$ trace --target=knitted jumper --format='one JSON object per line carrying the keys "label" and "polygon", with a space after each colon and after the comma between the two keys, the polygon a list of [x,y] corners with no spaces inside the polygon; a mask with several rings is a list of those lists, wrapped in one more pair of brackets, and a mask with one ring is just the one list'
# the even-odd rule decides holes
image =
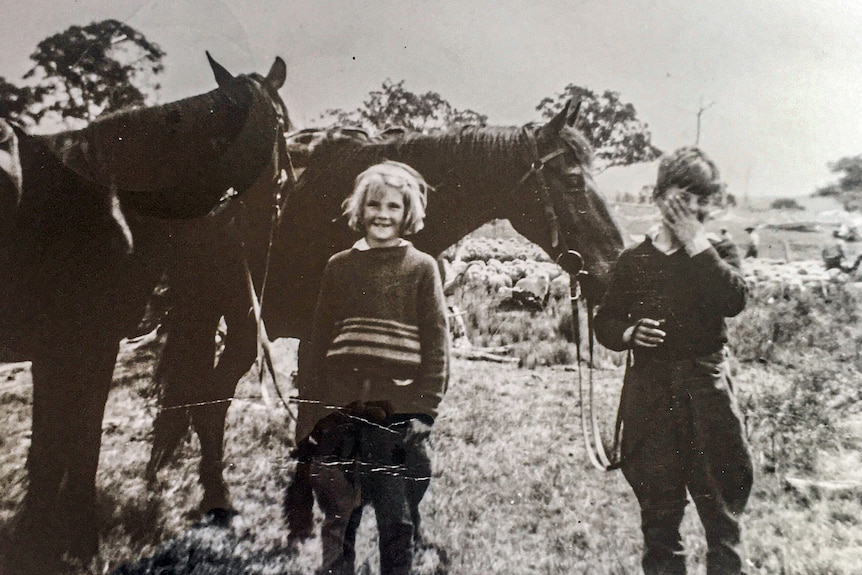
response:
{"label": "knitted jumper", "polygon": [[[312,377],[309,390],[311,396],[331,406],[343,406],[357,400],[388,401],[395,407],[395,413],[424,414],[434,418],[445,388],[448,371],[448,335],[442,286],[436,260],[405,242],[401,246],[363,250],[353,248],[336,254],[328,262],[321,285],[312,335]],[[360,391],[354,381],[356,372],[372,380],[373,388]]]}
{"label": "knitted jumper", "polygon": [[741,312],[745,305],[747,291],[736,246],[731,241],[710,239],[712,247],[691,257],[682,249],[668,255],[658,250],[648,237],[640,244],[623,252],[615,266],[608,290],[595,318],[596,336],[600,343],[613,350],[620,351],[628,347],[623,341],[623,333],[640,318],[666,320],[661,329],[666,332],[665,341],[656,348],[634,348],[635,359],[674,359],[706,355],[720,350],[727,341],[725,318],[734,316]]}

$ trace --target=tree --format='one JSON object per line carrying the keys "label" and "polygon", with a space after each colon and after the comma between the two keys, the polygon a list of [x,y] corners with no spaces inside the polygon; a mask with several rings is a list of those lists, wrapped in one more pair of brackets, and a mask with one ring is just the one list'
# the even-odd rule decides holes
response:
{"label": "tree", "polygon": [[392,128],[402,128],[411,131],[427,133],[452,127],[472,124],[485,126],[488,117],[471,110],[457,110],[436,92],[429,92],[419,95],[404,89],[404,80],[397,82],[388,79],[382,83],[381,89],[369,93],[369,98],[363,102],[363,106],[348,112],[341,109],[329,109],[320,118],[330,120],[330,124],[354,126],[370,131],[381,131]]}
{"label": "tree", "polygon": [[73,26],[40,42],[30,58],[36,63],[23,77],[35,82],[25,114],[38,123],[49,114],[65,119],[90,121],[102,113],[147,104],[149,95],[161,88],[154,78],[164,70],[162,60],[165,54],[160,48],[135,29],[117,20],[106,20],[83,26]]}
{"label": "tree", "polygon": [[838,181],[817,189],[813,195],[823,197],[834,197],[840,201],[848,211],[862,211],[862,154],[851,157],[844,157],[835,162],[828,164],[830,171],[836,174],[841,174]]}
{"label": "tree", "polygon": [[805,209],[798,201],[792,198],[780,198],[772,201],[770,205],[771,209],[786,210],[796,210],[800,211]]}
{"label": "tree", "polygon": [[589,89],[570,84],[557,96],[544,98],[536,108],[545,119],[551,119],[562,109],[566,101],[570,99],[580,103],[579,119],[577,125],[594,147],[598,171],[602,171],[612,166],[651,161],[661,156],[661,151],[651,143],[651,134],[648,129],[648,125],[638,119],[635,107],[630,103],[621,102],[619,93],[608,90],[598,94]]}

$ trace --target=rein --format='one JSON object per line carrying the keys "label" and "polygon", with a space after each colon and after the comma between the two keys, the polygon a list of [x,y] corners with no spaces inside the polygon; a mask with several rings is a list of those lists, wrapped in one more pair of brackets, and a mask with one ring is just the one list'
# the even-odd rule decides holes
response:
{"label": "rein", "polygon": [[[589,359],[588,366],[589,370],[587,400],[585,402],[584,383],[582,364],[582,342],[580,324],[580,305],[581,293],[579,277],[587,273],[583,270],[583,260],[578,252],[570,251],[561,254],[557,261],[559,266],[567,260],[574,261],[581,270],[574,273],[570,272],[570,300],[572,311],[571,320],[576,349],[576,357],[578,373],[579,407],[582,432],[589,461],[594,468],[603,471],[610,471],[618,468],[620,464],[618,453],[621,420],[618,415],[615,427],[614,442],[610,452],[613,459],[609,457],[600,432],[594,401],[594,383],[593,379],[594,361],[594,344],[595,340],[593,320],[594,316],[594,305],[586,299]],[[587,409],[589,412],[590,426],[587,420]],[[569,264],[570,269],[574,269],[575,265]]]}
{"label": "rein", "polygon": [[[293,164],[284,139],[284,124],[280,118],[277,127],[276,141],[279,172],[276,177],[275,182],[278,190],[274,196],[264,267],[264,271],[260,289],[260,297],[258,297],[248,262],[247,254],[243,253],[243,263],[249,297],[256,324],[257,344],[257,354],[256,363],[258,367],[259,383],[263,400],[268,407],[272,408],[272,401],[266,388],[264,378],[267,370],[270,374],[273,386],[281,404],[286,410],[291,419],[296,420],[281,390],[272,358],[271,343],[268,337],[262,315],[262,310],[276,229],[291,191],[295,189],[297,180]],[[284,192],[285,184],[289,184],[288,193]]]}
{"label": "rein", "polygon": [[[526,132],[533,149],[533,157],[537,158],[515,186],[513,193],[519,189],[531,176],[536,178],[538,192],[541,200],[551,236],[551,246],[560,248],[560,254],[557,258],[557,264],[569,273],[569,293],[572,310],[572,331],[575,341],[576,359],[578,363],[578,390],[580,402],[581,431],[584,437],[584,443],[590,464],[601,471],[609,471],[619,467],[618,447],[619,441],[620,422],[618,416],[614,436],[614,444],[611,451],[612,461],[602,439],[594,399],[593,370],[595,354],[595,332],[593,326],[593,302],[586,300],[587,323],[589,354],[589,371],[586,398],[584,393],[583,356],[581,345],[581,324],[580,311],[581,289],[580,278],[587,275],[582,255],[566,246],[565,236],[560,235],[560,226],[549,187],[543,172],[546,163],[565,153],[565,149],[560,148],[540,157],[535,138],[530,132]],[[589,410],[590,425],[587,422],[587,410]]]}
{"label": "rein", "polygon": [[[543,172],[546,163],[565,153],[565,149],[560,148],[540,157],[536,140],[532,133],[525,130],[532,148],[534,160],[529,169],[520,179],[510,193],[513,197],[531,177],[536,177],[537,189],[549,228],[552,247],[561,249],[557,262],[570,276],[570,296],[572,329],[576,347],[576,358],[578,369],[581,426],[588,458],[593,467],[599,470],[608,471],[619,467],[618,449],[620,425],[619,416],[615,428],[614,445],[610,451],[614,460],[609,457],[601,435],[594,403],[594,384],[593,379],[595,335],[593,323],[594,309],[593,302],[586,300],[587,322],[588,330],[589,366],[587,401],[585,401],[584,380],[582,365],[583,359],[580,322],[581,277],[587,275],[582,256],[577,252],[567,248],[565,237],[560,234],[560,226],[549,188]],[[587,420],[587,410],[589,410],[590,425]]]}

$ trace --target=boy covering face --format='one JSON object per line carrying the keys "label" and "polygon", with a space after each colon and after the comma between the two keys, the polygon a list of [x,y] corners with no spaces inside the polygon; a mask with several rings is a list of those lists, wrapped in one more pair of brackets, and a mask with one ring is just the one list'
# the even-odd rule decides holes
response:
{"label": "boy covering face", "polygon": [[707,534],[707,575],[739,574],[741,570],[739,517],[748,501],[753,479],[752,465],[740,415],[728,375],[726,318],[739,314],[745,306],[747,291],[736,246],[726,238],[710,237],[702,226],[715,199],[721,196],[722,186],[717,168],[699,149],[685,147],[663,158],[660,163],[654,197],[663,219],[640,244],[625,251],[617,262],[606,296],[595,317],[596,337],[605,346],[615,351],[632,350],[633,362],[627,370],[620,410],[623,424],[621,468],[640,504],[644,549],[642,565],[646,575],[684,574],[687,568],[679,529],[690,493]]}

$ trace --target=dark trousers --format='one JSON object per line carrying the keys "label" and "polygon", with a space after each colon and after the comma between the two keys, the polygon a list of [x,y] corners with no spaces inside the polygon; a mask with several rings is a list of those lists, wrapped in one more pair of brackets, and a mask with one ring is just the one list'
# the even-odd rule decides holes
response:
{"label": "dark trousers", "polygon": [[321,533],[323,551],[322,574],[353,575],[355,559],[355,538],[364,504],[370,503],[374,508],[378,526],[382,575],[408,575],[412,562],[414,527],[414,501],[417,487],[424,493],[430,479],[430,466],[424,438],[418,440],[407,435],[409,422],[389,419],[382,425],[352,421],[327,430],[319,445],[319,453],[310,465],[311,483],[325,517]]}
{"label": "dark trousers", "polygon": [[753,482],[753,469],[740,415],[727,373],[726,353],[722,351],[708,356],[682,360],[636,362],[627,373],[623,405],[622,471],[640,503],[644,548],[642,564],[645,575],[683,575],[686,571],[685,558],[679,529],[687,502],[686,492],[690,493],[705,530],[708,548],[706,561],[708,575],[735,575],[741,573],[740,534],[739,516],[745,508]]}

